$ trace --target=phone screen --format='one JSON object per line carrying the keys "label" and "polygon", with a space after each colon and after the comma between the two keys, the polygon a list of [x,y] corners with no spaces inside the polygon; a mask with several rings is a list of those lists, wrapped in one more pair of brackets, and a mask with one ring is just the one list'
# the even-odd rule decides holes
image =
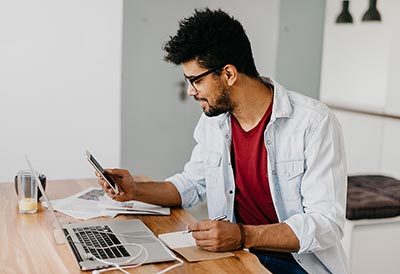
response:
{"label": "phone screen", "polygon": [[116,184],[115,183],[110,176],[106,173],[105,173],[103,168],[94,157],[94,156],[87,152],[87,156],[90,163],[91,162],[95,167],[102,175],[114,189],[117,192]]}

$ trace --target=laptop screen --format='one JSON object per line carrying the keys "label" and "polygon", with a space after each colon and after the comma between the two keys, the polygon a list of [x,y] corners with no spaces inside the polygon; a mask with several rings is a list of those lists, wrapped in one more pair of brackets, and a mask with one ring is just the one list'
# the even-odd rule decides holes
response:
{"label": "laptop screen", "polygon": [[34,169],[27,155],[25,155],[25,158],[28,165],[31,171],[34,175],[39,188],[45,201],[47,205],[51,215],[54,221],[54,225],[53,234],[55,240],[57,244],[62,244],[66,243],[66,239],[61,224],[58,219],[55,213],[51,203],[38,176],[38,172]]}

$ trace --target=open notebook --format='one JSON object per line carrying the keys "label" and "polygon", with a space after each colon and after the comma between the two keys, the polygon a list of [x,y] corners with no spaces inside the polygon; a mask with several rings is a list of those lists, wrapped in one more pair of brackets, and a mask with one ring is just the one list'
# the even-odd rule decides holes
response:
{"label": "open notebook", "polygon": [[192,262],[208,260],[217,259],[227,257],[234,256],[234,253],[230,252],[211,252],[204,250],[200,248],[196,245],[195,240],[192,236],[192,233],[187,233],[187,231],[179,231],[177,232],[167,233],[158,235],[158,238],[164,243],[171,249],[172,249],[184,257],[187,261]]}

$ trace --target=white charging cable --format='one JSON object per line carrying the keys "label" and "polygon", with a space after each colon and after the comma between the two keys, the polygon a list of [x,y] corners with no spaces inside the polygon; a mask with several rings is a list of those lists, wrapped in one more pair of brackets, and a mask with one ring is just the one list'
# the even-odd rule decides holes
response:
{"label": "white charging cable", "polygon": [[117,269],[126,274],[130,274],[128,272],[123,269],[132,268],[136,268],[142,265],[148,258],[148,253],[147,249],[140,245],[136,244],[120,244],[125,246],[130,245],[136,246],[141,248],[139,252],[136,256],[132,257],[128,260],[122,263],[129,263],[131,262],[140,256],[143,250],[144,250],[145,254],[145,258],[140,262],[134,265],[125,267],[122,267],[118,264],[97,258],[96,256],[90,253],[88,253],[88,258],[94,259],[104,264],[113,266],[113,267],[101,270],[96,270],[92,271],[92,274],[97,274]]}
{"label": "white charging cable", "polygon": [[[108,248],[122,246],[135,246],[140,248],[140,250],[136,256],[131,257],[126,261],[122,264],[126,264],[131,262],[138,258],[142,253],[143,250],[145,253],[145,258],[140,262],[134,265],[126,266],[122,267],[118,264],[101,259],[90,253],[87,253],[86,259],[93,259],[98,261],[102,263],[113,267],[108,268],[100,270],[93,270],[91,274],[98,274],[109,271],[115,270],[119,270],[126,274],[130,273],[124,270],[125,269],[137,268],[142,265],[147,261],[148,257],[148,252],[146,248],[139,244],[131,243],[126,243],[122,244],[119,244],[106,247]],[[156,273],[156,274],[160,274],[165,273],[184,264],[182,260],[174,256],[173,258],[180,263],[167,267],[167,268]],[[109,234],[119,236],[131,238],[152,238],[152,236],[145,236],[147,235],[137,236],[129,235],[112,233],[104,231],[99,231],[99,233]],[[71,239],[67,241],[77,244],[79,244],[88,248],[97,249],[104,249],[99,247],[91,246],[87,245],[80,242],[73,241],[70,235],[67,236]]]}
{"label": "white charging cable", "polygon": [[[120,265],[109,268],[100,270],[96,270],[92,271],[92,274],[98,274],[109,271],[115,270],[119,270],[124,273],[127,274],[129,274],[130,273],[126,271],[123,269],[128,269],[137,267],[140,265],[120,267]],[[184,262],[180,259],[176,257],[173,258],[179,262],[180,263],[167,267],[167,268],[156,273],[157,274],[162,274],[167,272],[180,266],[184,264]]]}
{"label": "white charging cable", "polygon": [[176,264],[175,264],[171,266],[170,266],[163,270],[156,273],[156,274],[160,274],[165,273],[180,266],[184,264],[184,262],[180,259],[179,258],[174,256],[174,259],[178,261],[180,263]]}
{"label": "white charging cable", "polygon": [[[104,232],[99,232],[102,233],[111,234],[127,238],[153,238],[152,236],[146,235],[134,235],[136,236],[130,235],[121,234],[106,232],[106,231]],[[160,274],[165,273],[184,264],[184,263],[182,260],[175,256],[172,257],[180,263],[168,267],[165,269],[161,271],[156,273],[156,274]],[[111,270],[115,270],[115,268],[113,269],[109,269],[102,270],[103,272]],[[128,266],[126,267],[122,267],[123,269],[130,268],[132,268]],[[142,246],[146,251],[147,253],[147,250]],[[137,267],[136,265],[132,267]],[[122,271],[121,268],[120,270]],[[147,261],[147,258],[146,259]]]}

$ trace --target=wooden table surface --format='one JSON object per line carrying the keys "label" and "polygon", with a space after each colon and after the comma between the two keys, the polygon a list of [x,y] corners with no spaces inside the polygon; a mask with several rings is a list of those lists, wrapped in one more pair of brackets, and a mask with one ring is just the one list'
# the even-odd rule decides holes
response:
{"label": "wooden table surface", "polygon": [[[13,183],[0,183],[0,274],[17,273],[36,273],[40,274],[51,273],[92,273],[88,271],[80,271],[71,253],[66,245],[56,245],[52,233],[53,221],[47,209],[39,205],[38,214],[22,214],[18,213],[17,197]],[[177,254],[184,261],[184,265],[167,272],[185,274],[194,273],[198,274],[203,273],[270,273],[259,262],[256,256],[246,251],[234,251],[235,256],[221,259],[190,263]],[[171,216],[127,215],[119,215],[116,219],[136,218],[142,220],[156,235],[185,229],[187,225],[197,220],[182,208],[171,209]],[[97,179],[82,179],[80,180],[60,180],[47,182],[46,191],[50,199],[57,199],[66,197],[93,186],[97,186]],[[127,269],[131,273],[156,273],[178,262],[170,262],[144,265],[134,269]],[[80,222],[56,211],[57,216],[64,222]],[[111,220],[109,218],[97,218],[89,221]],[[119,271],[111,271],[105,273],[123,273]]]}

